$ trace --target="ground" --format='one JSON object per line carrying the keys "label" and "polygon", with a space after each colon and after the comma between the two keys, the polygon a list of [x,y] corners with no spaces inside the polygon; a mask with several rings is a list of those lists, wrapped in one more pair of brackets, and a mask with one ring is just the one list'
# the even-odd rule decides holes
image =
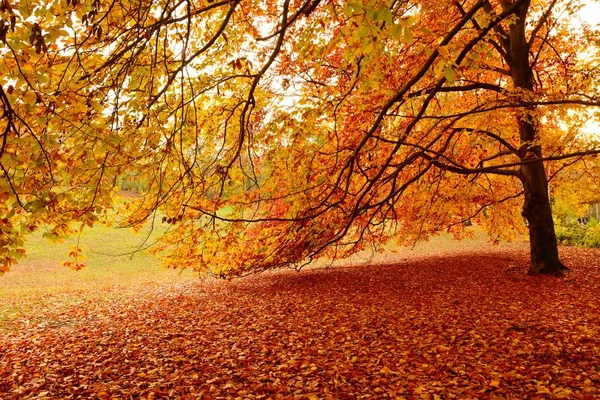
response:
{"label": "ground", "polygon": [[409,399],[523,399],[591,399],[600,397],[600,272],[597,251],[562,247],[562,259],[572,270],[564,278],[527,276],[527,246],[493,247],[479,244],[451,249],[434,243],[427,251],[399,254],[388,264],[377,258],[364,265],[345,265],[327,269],[284,270],[232,281],[199,279],[192,274],[151,273],[140,281],[130,277],[106,284],[87,277],[84,283],[63,292],[56,280],[49,279],[56,288],[45,291],[38,287],[39,298],[35,299],[17,287],[30,276],[26,269],[11,272],[0,286],[0,300],[5,314],[0,323],[0,399],[57,398],[146,398],[233,399],[237,398],[312,399],[404,398]]}

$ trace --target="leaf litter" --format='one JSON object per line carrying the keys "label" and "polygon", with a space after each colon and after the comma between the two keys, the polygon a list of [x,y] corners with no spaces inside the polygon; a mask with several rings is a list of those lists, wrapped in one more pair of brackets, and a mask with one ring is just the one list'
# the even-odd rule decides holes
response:
{"label": "leaf litter", "polygon": [[232,281],[203,280],[173,284],[151,285],[131,296],[99,300],[91,297],[65,306],[42,306],[35,317],[9,319],[0,323],[0,399],[57,398],[138,399],[178,398],[183,399],[386,399],[557,399],[591,399],[600,397],[600,276],[599,251],[563,248],[563,261],[573,269],[565,278],[527,276],[527,253],[524,249],[412,258],[396,264],[305,270],[300,273],[286,270],[266,273]]}

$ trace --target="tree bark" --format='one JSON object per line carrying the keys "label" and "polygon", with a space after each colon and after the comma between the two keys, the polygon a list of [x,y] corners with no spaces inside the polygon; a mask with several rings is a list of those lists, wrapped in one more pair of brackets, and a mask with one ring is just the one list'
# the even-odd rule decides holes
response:
{"label": "tree bark", "polygon": [[548,274],[559,275],[567,269],[559,259],[557,243],[549,198],[547,181],[543,162],[537,162],[525,165],[521,168],[522,180],[524,187],[524,204],[522,214],[527,220],[529,233],[531,262],[529,274]]}
{"label": "tree bark", "polygon": [[[538,123],[534,107],[526,108],[517,117],[520,139],[520,158],[525,163],[521,166],[519,175],[524,187],[524,202],[522,214],[527,219],[530,241],[531,263],[528,273],[535,274],[549,274],[560,275],[566,268],[560,260],[548,192],[548,183],[544,163],[542,159],[542,148],[540,142]],[[534,88],[532,68],[529,59],[529,46],[526,36],[526,18],[529,7],[529,1],[525,1],[517,12],[517,21],[510,26],[508,52],[510,59],[509,64],[514,87],[521,90],[520,96],[524,99],[533,93]]]}

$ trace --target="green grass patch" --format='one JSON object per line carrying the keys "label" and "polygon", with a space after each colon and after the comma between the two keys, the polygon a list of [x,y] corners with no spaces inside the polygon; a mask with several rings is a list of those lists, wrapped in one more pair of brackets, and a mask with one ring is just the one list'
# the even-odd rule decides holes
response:
{"label": "green grass patch", "polygon": [[[86,229],[79,237],[69,238],[61,243],[54,243],[42,238],[42,233],[30,236],[26,245],[29,255],[18,264],[12,267],[11,271],[0,277],[0,321],[35,314],[37,309],[52,306],[74,304],[80,301],[99,301],[103,298],[112,298],[127,295],[133,295],[146,287],[161,284],[184,282],[198,277],[190,270],[183,271],[169,270],[162,267],[156,257],[143,250],[146,245],[153,243],[162,233],[159,226],[155,229],[145,228],[138,234],[127,228],[118,228],[98,225],[93,228]],[[61,264],[68,259],[68,253],[77,245],[82,248],[85,256],[82,260],[87,266],[79,271],[71,270]]]}

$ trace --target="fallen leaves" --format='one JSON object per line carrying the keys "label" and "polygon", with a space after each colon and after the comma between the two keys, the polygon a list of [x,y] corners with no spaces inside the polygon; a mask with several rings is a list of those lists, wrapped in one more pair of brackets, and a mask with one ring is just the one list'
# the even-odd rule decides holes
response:
{"label": "fallen leaves", "polygon": [[[410,260],[400,264],[304,271],[299,274],[287,271],[264,274],[230,282],[208,280],[165,287],[153,286],[133,297],[82,302],[65,308],[40,309],[41,320],[6,320],[0,330],[0,395],[3,399],[52,398],[168,398],[211,399],[215,398],[301,399],[405,398],[409,399],[546,398],[592,399],[600,395],[600,339],[599,312],[600,272],[597,251],[563,249],[564,260],[574,271],[562,279],[526,276],[527,252],[477,253]],[[520,271],[507,273],[508,258],[522,267]]]}

